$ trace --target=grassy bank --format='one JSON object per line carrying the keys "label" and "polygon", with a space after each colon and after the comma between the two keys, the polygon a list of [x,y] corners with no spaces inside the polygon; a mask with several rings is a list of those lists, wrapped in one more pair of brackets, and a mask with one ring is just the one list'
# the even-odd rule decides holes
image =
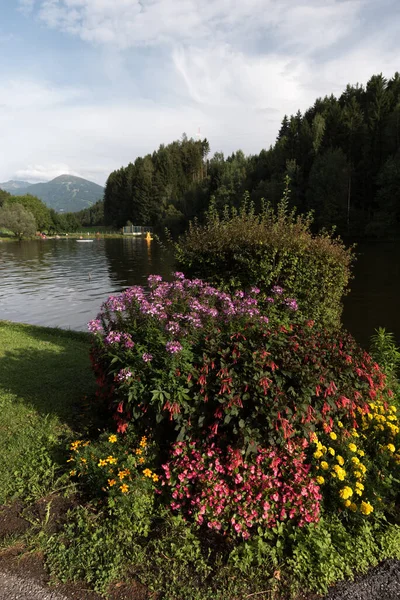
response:
{"label": "grassy bank", "polygon": [[95,382],[90,368],[88,335],[78,333],[0,321],[0,409],[2,414],[0,444],[0,503],[17,498],[32,500],[44,494],[55,486],[59,475],[57,462],[59,450],[63,447],[65,438],[72,435],[78,416],[80,397],[93,394]]}

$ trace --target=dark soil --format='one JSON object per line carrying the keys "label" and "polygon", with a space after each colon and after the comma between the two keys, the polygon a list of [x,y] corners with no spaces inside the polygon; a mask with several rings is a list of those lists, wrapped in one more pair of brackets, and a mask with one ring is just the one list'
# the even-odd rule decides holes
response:
{"label": "dark soil", "polygon": [[24,507],[23,503],[17,502],[10,506],[0,506],[0,539],[3,539],[9,536],[24,534],[31,526],[29,522],[20,515]]}

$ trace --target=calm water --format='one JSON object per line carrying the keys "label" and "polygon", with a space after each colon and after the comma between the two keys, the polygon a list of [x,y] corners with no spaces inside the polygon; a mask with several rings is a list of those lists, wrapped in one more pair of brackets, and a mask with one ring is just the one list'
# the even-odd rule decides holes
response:
{"label": "calm water", "polygon": [[0,319],[80,330],[86,330],[88,320],[96,317],[102,303],[109,295],[117,293],[132,285],[145,284],[147,276],[152,273],[157,273],[168,279],[172,268],[172,258],[154,242],[147,243],[144,239],[127,237],[122,239],[99,239],[89,243],[82,243],[72,239],[29,241],[6,243],[0,243]]}
{"label": "calm water", "polygon": [[[149,273],[157,273],[168,279],[173,267],[173,258],[154,242],[148,244],[145,240],[136,238],[96,240],[92,243],[81,243],[71,239],[36,241],[17,243],[0,243],[0,319],[82,330],[86,329],[87,321],[96,316],[103,301],[111,294],[115,294],[131,285],[144,284]],[[400,243],[358,245],[357,251],[359,256],[354,271],[355,277],[351,284],[352,291],[345,301],[344,321],[346,326],[361,343],[366,345],[375,328],[382,326],[395,333],[398,342],[400,342]]]}

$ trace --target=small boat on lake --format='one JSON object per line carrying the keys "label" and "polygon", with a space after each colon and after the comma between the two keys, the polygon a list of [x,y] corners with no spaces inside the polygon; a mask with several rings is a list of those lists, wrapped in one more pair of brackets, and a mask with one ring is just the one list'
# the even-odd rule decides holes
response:
{"label": "small boat on lake", "polygon": [[89,242],[93,242],[95,240],[91,239],[78,239],[75,241],[80,242],[85,242],[85,243]]}

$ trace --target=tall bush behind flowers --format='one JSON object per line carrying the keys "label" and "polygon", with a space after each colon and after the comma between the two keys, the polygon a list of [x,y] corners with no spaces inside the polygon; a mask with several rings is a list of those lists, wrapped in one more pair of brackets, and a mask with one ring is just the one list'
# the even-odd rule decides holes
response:
{"label": "tall bush behind flowers", "polygon": [[247,295],[239,290],[232,296],[198,280],[190,280],[177,273],[173,282],[163,282],[160,276],[149,276],[150,293],[138,286],[106,301],[98,318],[88,324],[93,335],[92,359],[103,396],[107,397],[113,409],[118,431],[122,435],[131,425],[137,434],[151,437],[158,449],[158,470],[163,494],[173,511],[179,511],[200,525],[246,539],[255,532],[274,527],[281,522],[291,522],[300,526],[317,521],[323,507],[343,512],[355,519],[367,517],[375,508],[395,502],[395,488],[392,484],[397,475],[400,456],[396,406],[390,403],[391,393],[377,364],[344,332],[334,333],[317,329],[313,322],[296,318],[297,300],[286,296],[282,287],[275,286],[267,300],[268,309],[261,314],[257,299],[259,290],[253,287]]}

